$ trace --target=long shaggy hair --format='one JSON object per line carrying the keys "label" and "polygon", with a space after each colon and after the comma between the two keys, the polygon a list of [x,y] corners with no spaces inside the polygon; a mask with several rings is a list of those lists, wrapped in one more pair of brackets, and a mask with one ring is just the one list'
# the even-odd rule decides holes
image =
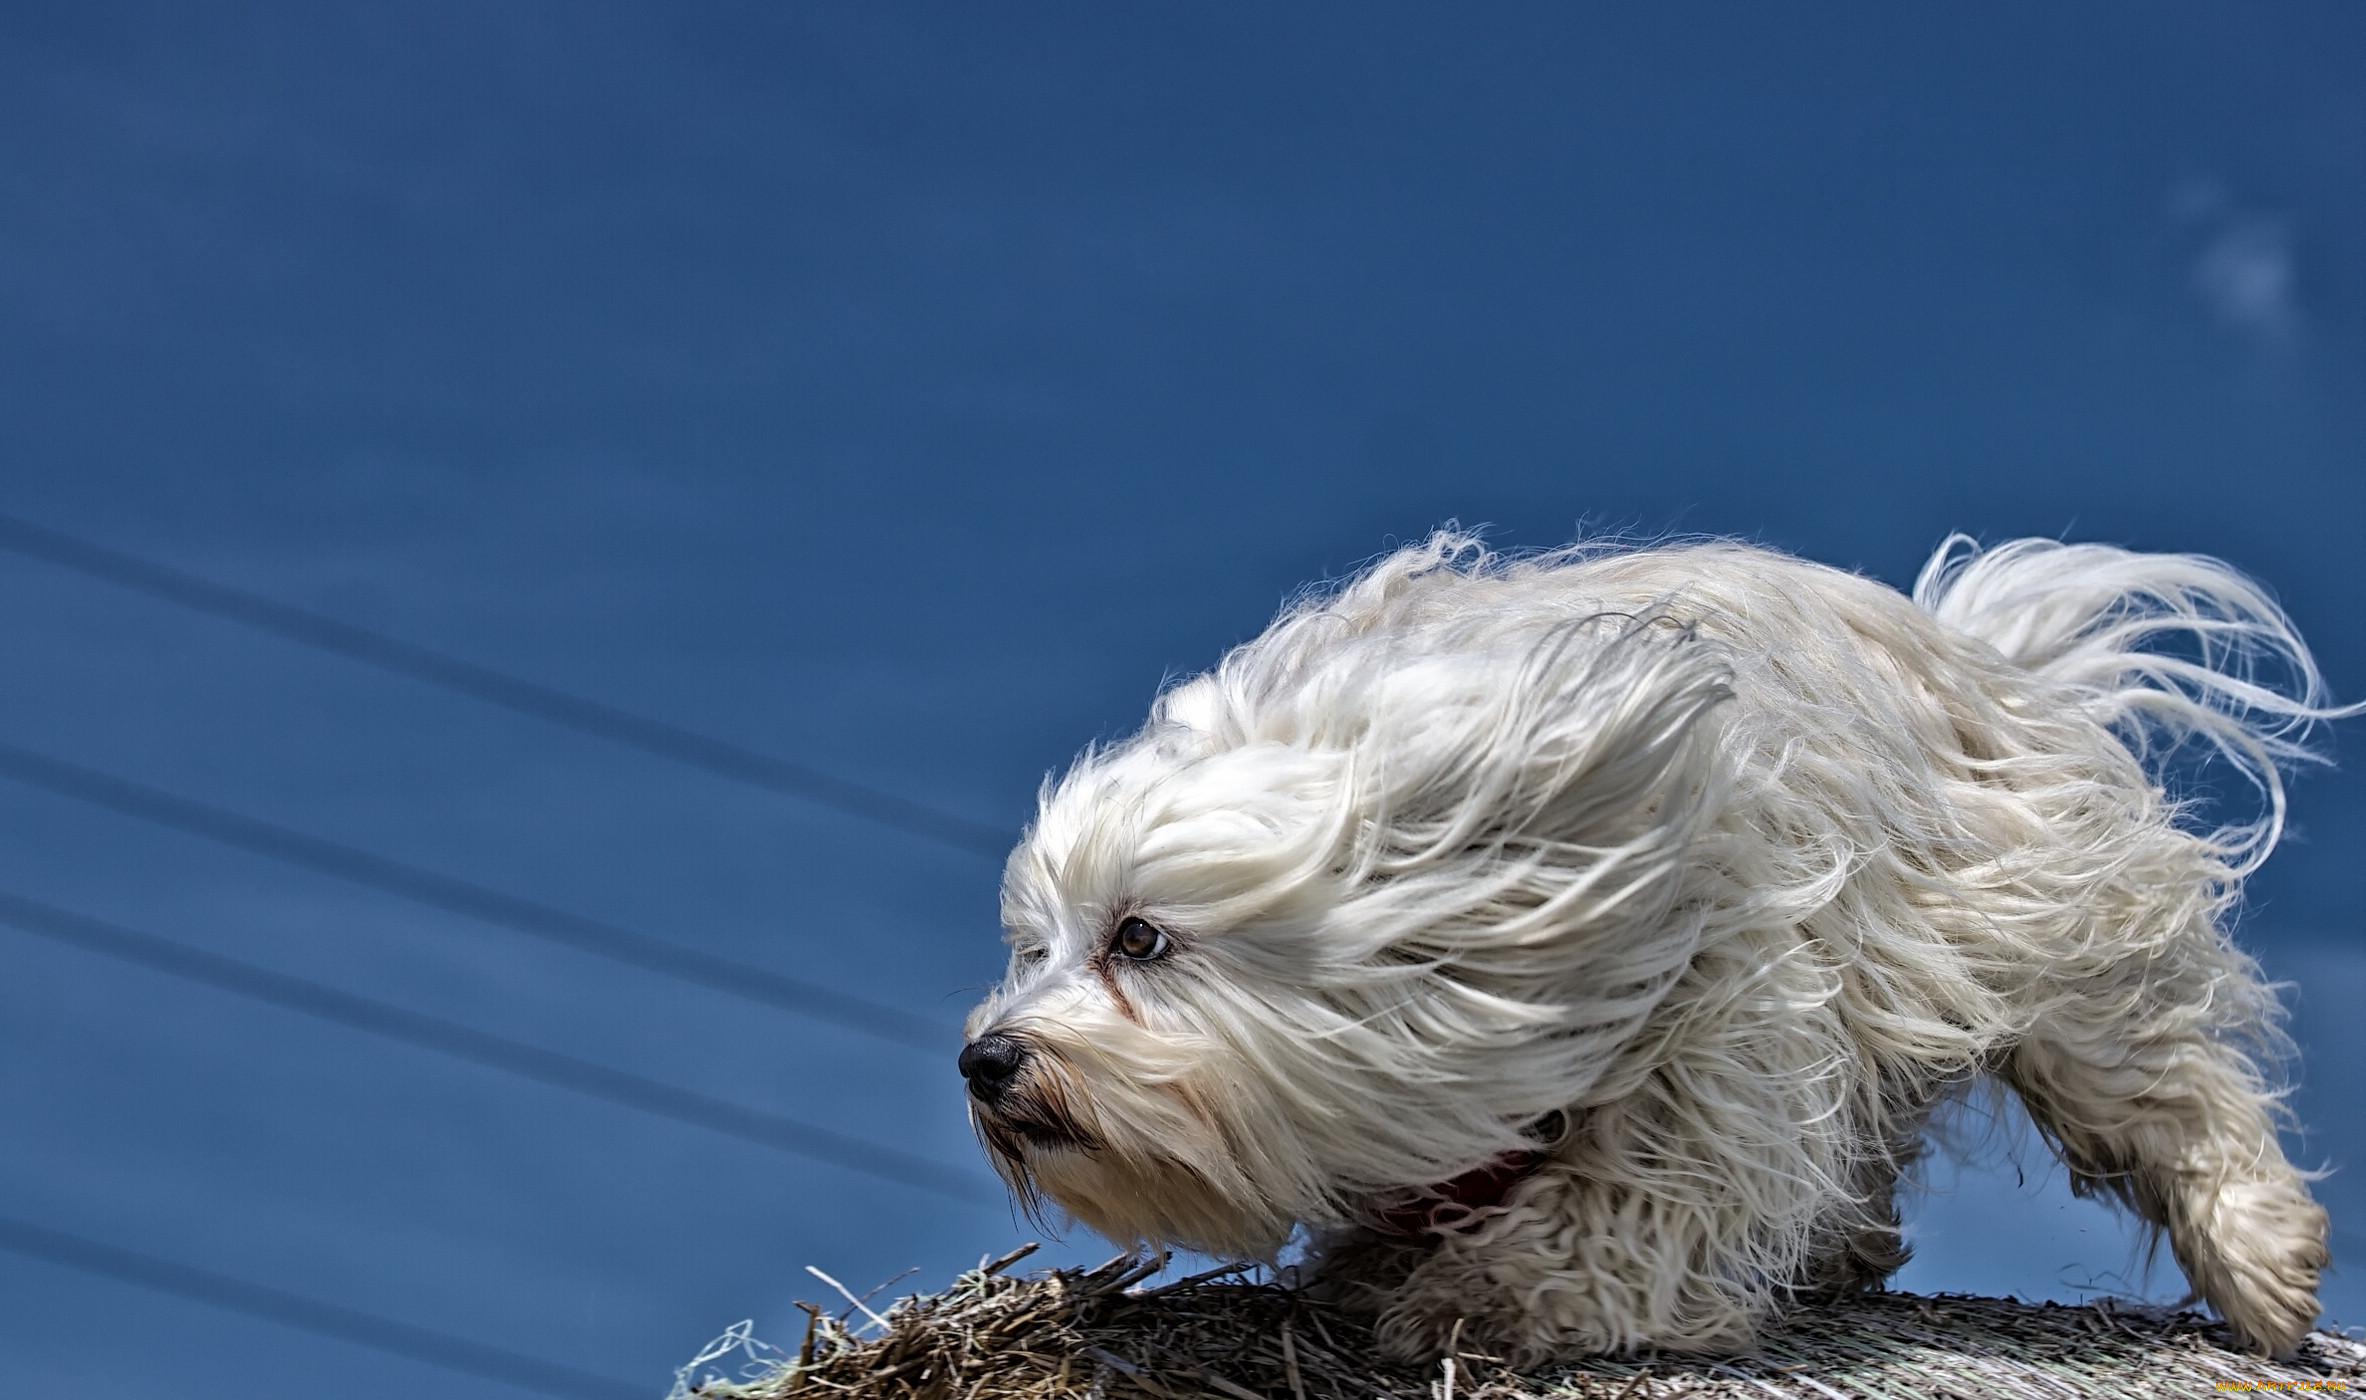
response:
{"label": "long shaggy hair", "polygon": [[[1286,610],[1266,633],[1160,697],[1145,728],[1051,782],[1005,877],[1008,979],[972,1016],[964,1061],[978,1130],[1007,1181],[1113,1239],[1269,1260],[1304,1226],[1316,1278],[1377,1313],[1384,1346],[1407,1358],[1438,1352],[1454,1328],[1518,1361],[1641,1347],[1714,1352],[1747,1347],[1756,1321],[1797,1291],[1874,1287],[1905,1259],[1892,1195],[1942,1097],[1989,1074],[2016,1091],[2082,1191],[2112,1198],[2164,1233],[2194,1287],[2256,1348],[2288,1352],[2315,1319],[2327,1221],[2277,1144],[2280,1007],[2227,928],[2242,880],[2275,845],[2284,811],[2280,771],[2329,708],[2303,642],[2266,593],[2217,561],[2025,539],[1984,551],[1960,536],[1939,549],[1908,598],[1866,578],[1725,541],[1503,557],[1444,532]],[[2257,820],[2209,829],[2162,784],[2176,752],[2213,754],[2261,795]]]}

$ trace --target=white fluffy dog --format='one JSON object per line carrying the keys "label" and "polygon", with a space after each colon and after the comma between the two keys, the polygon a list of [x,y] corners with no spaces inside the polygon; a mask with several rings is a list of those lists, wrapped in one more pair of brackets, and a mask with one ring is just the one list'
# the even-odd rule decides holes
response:
{"label": "white fluffy dog", "polygon": [[[1987,1074],[2012,1086],[2083,1191],[2115,1199],[2165,1234],[2192,1284],[2253,1347],[2289,1352],[2315,1319],[2327,1219],[2277,1145],[2278,1001],[2226,928],[2240,885],[2279,835],[2282,763],[2329,708],[2303,643],[2265,593],[2216,561],[2026,539],[1983,552],[1960,536],[1939,550],[1909,598],[1868,579],[1729,541],[1495,557],[1467,536],[1441,534],[1297,605],[1211,672],[1167,689],[1138,736],[1085,756],[1054,785],[1006,871],[1007,980],[972,1016],[962,1062],[980,1135],[1011,1186],[1115,1239],[1269,1260],[1304,1226],[1316,1279],[1376,1312],[1383,1345],[1404,1358],[1438,1354],[1453,1329],[1520,1362],[1636,1347],[1712,1353],[1748,1347],[1755,1323],[1795,1294],[1875,1286],[1904,1260],[1893,1194],[1940,1099]],[[2258,822],[2205,830],[2163,788],[2156,760],[2183,742],[2207,747],[2261,790]]]}

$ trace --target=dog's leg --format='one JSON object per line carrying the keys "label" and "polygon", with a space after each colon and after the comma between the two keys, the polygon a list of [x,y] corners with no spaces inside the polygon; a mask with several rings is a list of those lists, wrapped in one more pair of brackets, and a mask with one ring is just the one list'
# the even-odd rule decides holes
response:
{"label": "dog's leg", "polygon": [[1828,1298],[1882,1289],[1888,1278],[1907,1263],[1913,1250],[1903,1239],[1897,1197],[1900,1181],[1927,1149],[1918,1129],[1926,1114],[1916,1113],[1884,1155],[1870,1156],[1858,1167],[1856,1199],[1839,1205],[1819,1231],[1820,1238],[1795,1284],[1798,1292],[1809,1297]]}
{"label": "dog's leg", "polygon": [[1723,1237],[1743,1225],[1731,1210],[1705,1210],[1628,1185],[1588,1179],[1556,1163],[1520,1188],[1511,1206],[1469,1232],[1447,1234],[1383,1303],[1375,1330],[1384,1353],[1404,1361],[1427,1361],[1442,1354],[1459,1324],[1464,1345],[1526,1368],[1557,1357],[1643,1349],[1727,1354],[1748,1348],[1753,1334],[1753,1306],[1721,1268]]}
{"label": "dog's leg", "polygon": [[2156,1014],[2151,1020],[2185,1028],[2150,1032],[2125,1009],[2095,998],[2091,1022],[2075,1007],[2045,1024],[2010,1055],[2004,1073],[2072,1170],[2074,1190],[2116,1198],[2166,1233],[2184,1274],[2246,1344],[2275,1355],[2290,1354],[2318,1316],[2318,1275],[2329,1263],[2326,1212],[2311,1199],[2302,1175],[2287,1162],[2277,1141],[2275,1104],[2250,1056],[2198,1025],[2199,1015]]}
{"label": "dog's leg", "polygon": [[[1862,1080],[1833,992],[1835,970],[1785,930],[1703,949],[1658,1012],[1663,1028],[1638,1040],[1595,1086],[1595,1102],[1572,1105],[1569,1131],[1549,1160],[1515,1188],[1503,1208],[1442,1239],[1383,1304],[1376,1331],[1385,1350],[1405,1360],[1436,1357],[1461,1318],[1465,1335],[1520,1365],[1562,1356],[1636,1350],[1729,1354],[1750,1346],[1756,1325],[1801,1274],[1824,1222],[1865,1221],[1864,1195],[1851,1180],[1865,1136],[1880,1144],[1912,1136],[1861,1122],[1854,1108]],[[1860,1268],[1878,1268],[1879,1242],[1870,1238]]]}
{"label": "dog's leg", "polygon": [[1315,1231],[1300,1267],[1309,1292],[1316,1297],[1336,1303],[1350,1311],[1368,1315],[1382,1310],[1434,1247],[1434,1240],[1353,1228]]}

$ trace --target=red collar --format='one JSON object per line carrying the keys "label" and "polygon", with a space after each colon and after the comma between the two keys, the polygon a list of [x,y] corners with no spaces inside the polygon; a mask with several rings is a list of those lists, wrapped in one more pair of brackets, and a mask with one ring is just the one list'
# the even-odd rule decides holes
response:
{"label": "red collar", "polygon": [[1459,1232],[1476,1226],[1482,1212],[1502,1205],[1510,1192],[1547,1158],[1543,1150],[1521,1150],[1507,1154],[1397,1204],[1381,1208],[1373,1218],[1374,1227],[1389,1235],[1416,1236]]}

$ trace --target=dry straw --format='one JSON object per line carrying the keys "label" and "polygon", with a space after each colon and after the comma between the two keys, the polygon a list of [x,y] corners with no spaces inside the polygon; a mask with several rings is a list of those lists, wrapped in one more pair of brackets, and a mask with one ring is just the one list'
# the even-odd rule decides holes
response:
{"label": "dry straw", "polygon": [[854,1328],[817,1308],[799,1356],[760,1353],[740,1329],[723,1340],[757,1360],[738,1380],[686,1372],[675,1396],[703,1400],[1177,1400],[1667,1400],[1677,1397],[1749,1397],[1753,1400],[2116,1400],[2245,1392],[2366,1393],[2366,1343],[2319,1331],[2292,1362],[2272,1362],[2229,1349],[2223,1328],[2195,1314],[2119,1304],[2037,1305],[1989,1298],[1879,1294],[1796,1308],[1767,1330],[1755,1355],[1730,1361],[1677,1357],[1598,1359],[1515,1375],[1472,1346],[1433,1367],[1413,1368],[1381,1361],[1363,1322],[1297,1290],[1225,1279],[1233,1270],[1142,1288],[1163,1261],[1122,1257],[1092,1270],[1063,1270],[1022,1278],[1007,1273],[1033,1246],[964,1275],[946,1293],[905,1299]]}

